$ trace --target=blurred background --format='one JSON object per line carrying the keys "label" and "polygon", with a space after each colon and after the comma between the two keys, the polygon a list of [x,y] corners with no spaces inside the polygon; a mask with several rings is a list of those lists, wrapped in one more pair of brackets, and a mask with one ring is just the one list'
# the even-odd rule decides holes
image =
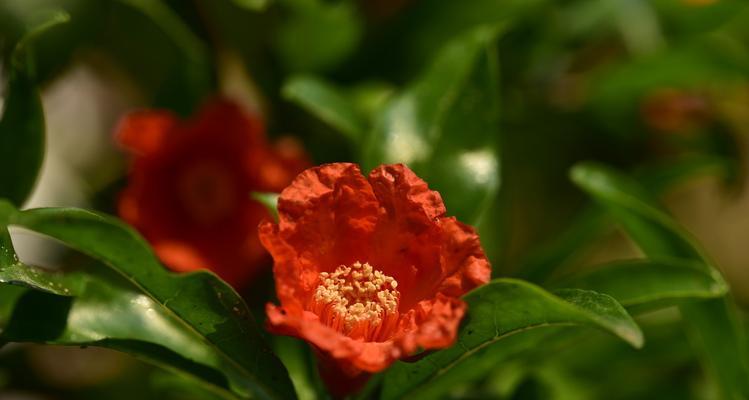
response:
{"label": "blurred background", "polygon": [[[500,155],[499,192],[478,228],[497,276],[514,276],[542,283],[557,273],[608,260],[637,256],[637,250],[615,229],[588,239],[592,219],[588,200],[567,178],[569,168],[577,161],[594,159],[623,168],[661,194],[669,210],[697,237],[725,274],[738,304],[749,308],[749,202],[745,157],[749,142],[749,7],[745,0],[465,0],[1,0],[0,5],[0,49],[6,61],[18,37],[52,14],[66,14],[71,20],[35,41],[35,77],[41,88],[47,125],[47,148],[41,177],[27,206],[79,206],[114,213],[116,196],[124,185],[128,159],[115,146],[111,135],[122,114],[140,108],[167,108],[187,118],[209,97],[222,94],[263,117],[270,137],[293,135],[301,140],[315,163],[362,160],[362,146],[313,112],[297,94],[298,83],[311,76],[339,90],[368,127],[388,99],[419,77],[445,43],[481,25],[501,26],[503,32],[496,44],[500,130],[487,132]],[[689,347],[674,309],[641,318],[649,344],[639,353],[595,332],[583,344],[563,349],[550,360],[522,360],[499,367],[494,375],[454,390],[455,398],[542,399],[705,399],[715,395]],[[0,349],[0,399],[210,398],[174,376],[124,355],[106,350],[15,345]],[[15,242],[19,255],[29,263],[55,267],[68,254],[55,244],[18,231]]]}

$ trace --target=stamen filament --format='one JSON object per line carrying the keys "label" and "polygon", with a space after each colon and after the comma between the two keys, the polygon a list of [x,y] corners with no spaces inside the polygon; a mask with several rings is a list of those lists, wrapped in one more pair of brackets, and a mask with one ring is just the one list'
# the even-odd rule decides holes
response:
{"label": "stamen filament", "polygon": [[367,263],[356,262],[350,266],[340,265],[333,273],[323,272],[318,275],[320,283],[314,294],[313,310],[328,326],[354,338],[364,338],[370,340],[380,336],[383,331],[383,325],[392,325],[389,323],[383,324],[383,321],[390,321],[397,317],[398,313],[399,293],[396,289],[398,284],[395,279],[377,270]]}

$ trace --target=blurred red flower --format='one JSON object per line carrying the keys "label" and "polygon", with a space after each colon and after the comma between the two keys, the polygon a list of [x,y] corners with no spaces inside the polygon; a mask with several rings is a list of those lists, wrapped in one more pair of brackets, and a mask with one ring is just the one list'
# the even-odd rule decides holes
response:
{"label": "blurred red flower", "polygon": [[430,190],[425,182],[404,165],[384,165],[374,169],[366,179],[355,164],[337,163],[308,169],[297,177],[281,194],[278,204],[279,224],[264,221],[260,226],[260,239],[273,256],[277,294],[282,306],[270,304],[266,306],[271,332],[302,338],[313,345],[319,357],[321,374],[334,395],[342,396],[359,388],[373,372],[381,371],[398,359],[422,350],[449,347],[455,341],[457,329],[466,309],[466,304],[458,297],[476,286],[486,283],[490,277],[490,267],[475,231],[452,217],[445,217],[446,210],[439,193]]}
{"label": "blurred red flower", "polygon": [[706,122],[710,116],[710,106],[706,97],[695,92],[672,88],[660,88],[649,93],[642,103],[640,111],[643,119],[647,126],[656,131],[667,133],[683,132],[698,127]]}
{"label": "blurred red flower", "polygon": [[129,182],[119,198],[119,215],[138,229],[152,245],[159,258],[174,271],[189,271],[208,268],[235,287],[245,286],[261,266],[269,260],[258,239],[256,226],[269,215],[262,205],[250,198],[250,192],[257,191],[278,192],[288,184],[296,174],[309,165],[300,147],[288,139],[271,146],[265,138],[262,122],[255,116],[244,113],[238,105],[225,100],[215,100],[206,104],[192,120],[182,121],[168,111],[139,111],[126,116],[120,124],[116,134],[117,142],[134,156],[129,175]]}

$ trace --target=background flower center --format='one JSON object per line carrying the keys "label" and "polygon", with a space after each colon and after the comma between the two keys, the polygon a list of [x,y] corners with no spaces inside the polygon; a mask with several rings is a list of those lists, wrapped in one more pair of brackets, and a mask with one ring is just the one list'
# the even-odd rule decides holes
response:
{"label": "background flower center", "polygon": [[177,185],[181,202],[189,216],[199,223],[204,224],[212,224],[232,214],[237,204],[237,189],[231,174],[226,167],[217,162],[205,161],[188,166],[180,176]]}

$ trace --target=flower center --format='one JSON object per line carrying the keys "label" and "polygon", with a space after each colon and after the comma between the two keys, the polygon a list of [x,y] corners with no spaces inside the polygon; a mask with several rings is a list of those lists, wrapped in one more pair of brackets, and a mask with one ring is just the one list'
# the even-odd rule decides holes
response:
{"label": "flower center", "polygon": [[320,318],[330,326],[352,337],[373,340],[383,332],[391,322],[397,321],[399,298],[400,294],[396,289],[398,284],[395,279],[375,269],[367,263],[355,262],[351,267],[342,265],[331,273],[323,272],[319,275],[320,283],[314,294],[315,311]]}
{"label": "flower center", "polygon": [[231,214],[236,206],[236,190],[235,185],[230,174],[224,166],[214,162],[203,162],[189,166],[179,178],[177,183],[180,197],[183,205],[191,217],[197,222],[203,224],[212,224]]}

